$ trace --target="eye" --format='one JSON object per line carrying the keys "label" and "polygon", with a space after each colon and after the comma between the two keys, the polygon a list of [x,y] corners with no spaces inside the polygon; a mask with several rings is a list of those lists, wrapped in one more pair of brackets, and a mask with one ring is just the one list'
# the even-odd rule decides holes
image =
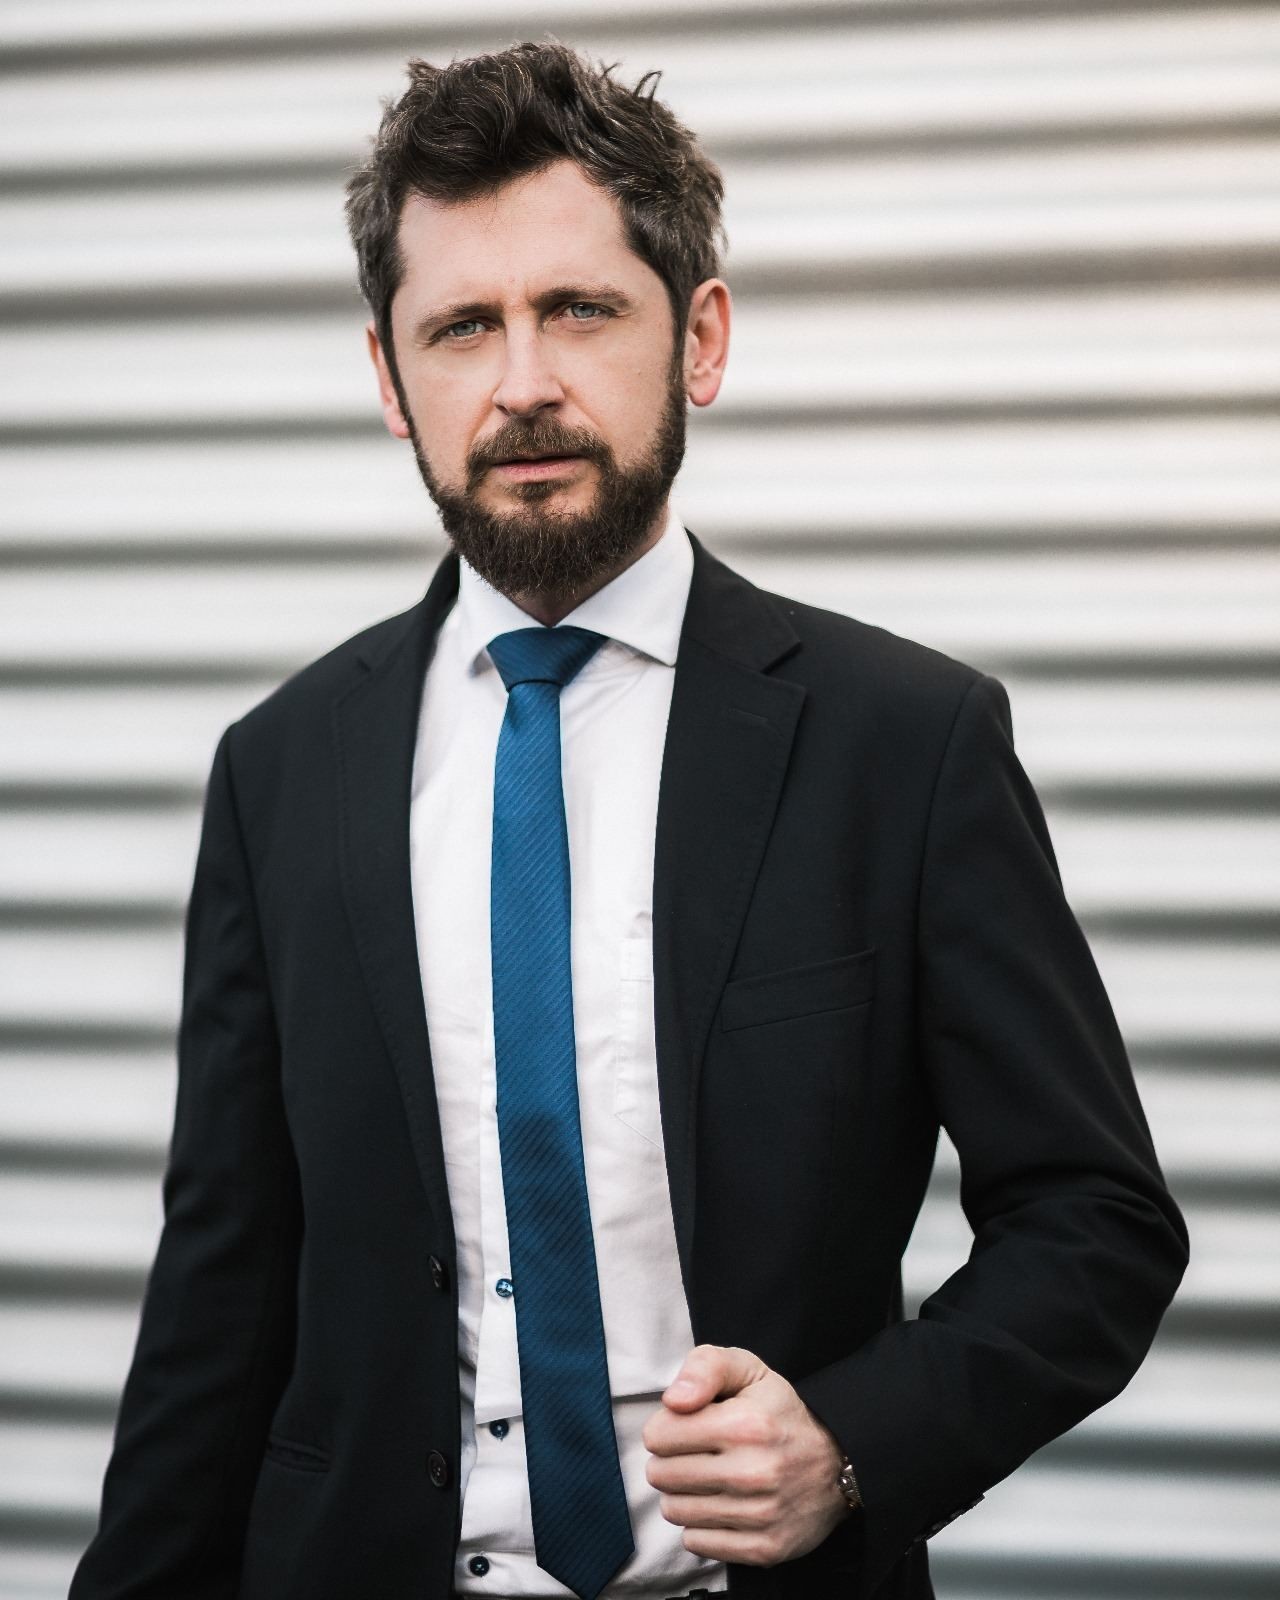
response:
{"label": "eye", "polygon": [[461,320],[451,325],[443,331],[447,339],[461,339],[470,337],[481,329],[483,325],[479,319],[472,318]]}
{"label": "eye", "polygon": [[591,302],[575,302],[566,307],[572,320],[583,322],[595,320],[601,320],[609,315],[607,309]]}

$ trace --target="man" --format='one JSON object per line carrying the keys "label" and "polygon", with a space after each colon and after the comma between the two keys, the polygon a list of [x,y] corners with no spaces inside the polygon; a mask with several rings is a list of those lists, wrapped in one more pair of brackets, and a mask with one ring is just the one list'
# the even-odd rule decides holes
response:
{"label": "man", "polygon": [[[453,546],[419,604],[314,662],[226,732],[215,754],[188,922],[179,1086],[164,1225],[104,1491],[102,1523],[73,1583],[73,1599],[510,1596],[929,1596],[925,1540],[1040,1446],[1116,1393],[1141,1361],[1186,1261],[1185,1231],[1163,1184],[1108,1003],[1060,888],[1040,810],[1012,751],[1004,691],[971,669],[860,623],[760,592],[707,553],[669,510],[688,403],[714,400],[727,356],[731,300],[718,274],[720,175],[666,108],[556,45],[527,45],[439,69],[417,62],[348,198],[385,421],[413,450]],[[956,1144],[975,1247],[967,1264],[903,1321],[899,1269],[943,1124]]]}

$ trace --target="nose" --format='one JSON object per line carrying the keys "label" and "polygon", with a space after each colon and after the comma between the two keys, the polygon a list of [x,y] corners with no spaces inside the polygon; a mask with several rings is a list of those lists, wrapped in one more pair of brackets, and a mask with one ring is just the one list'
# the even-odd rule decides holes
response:
{"label": "nose", "polygon": [[492,397],[494,406],[508,416],[526,418],[564,401],[564,394],[540,334],[534,329],[508,328],[505,340],[503,370]]}

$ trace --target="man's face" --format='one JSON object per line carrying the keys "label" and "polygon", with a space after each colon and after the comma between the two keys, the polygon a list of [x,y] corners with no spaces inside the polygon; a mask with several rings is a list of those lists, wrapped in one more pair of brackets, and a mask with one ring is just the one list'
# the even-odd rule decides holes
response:
{"label": "man's face", "polygon": [[400,381],[397,398],[404,428],[392,427],[412,439],[422,475],[456,547],[487,580],[506,593],[571,594],[601,580],[657,535],[683,451],[685,430],[684,340],[676,341],[666,288],[656,273],[627,247],[615,201],[564,160],[482,198],[452,206],[412,196],[403,209],[399,236],[405,271],[392,305],[392,333]]}

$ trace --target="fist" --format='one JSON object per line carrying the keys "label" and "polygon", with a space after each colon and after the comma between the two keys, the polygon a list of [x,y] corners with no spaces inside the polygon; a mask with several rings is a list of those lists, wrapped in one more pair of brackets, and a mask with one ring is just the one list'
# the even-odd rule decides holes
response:
{"label": "fist", "polygon": [[688,1551],[715,1560],[766,1566],[804,1555],[824,1540],[849,1511],[836,1480],[843,1460],[834,1435],[809,1411],[791,1384],[748,1350],[702,1344],[689,1354],[642,1433],[649,1456],[647,1479],[660,1493],[662,1515],[685,1530],[681,1540]]}

